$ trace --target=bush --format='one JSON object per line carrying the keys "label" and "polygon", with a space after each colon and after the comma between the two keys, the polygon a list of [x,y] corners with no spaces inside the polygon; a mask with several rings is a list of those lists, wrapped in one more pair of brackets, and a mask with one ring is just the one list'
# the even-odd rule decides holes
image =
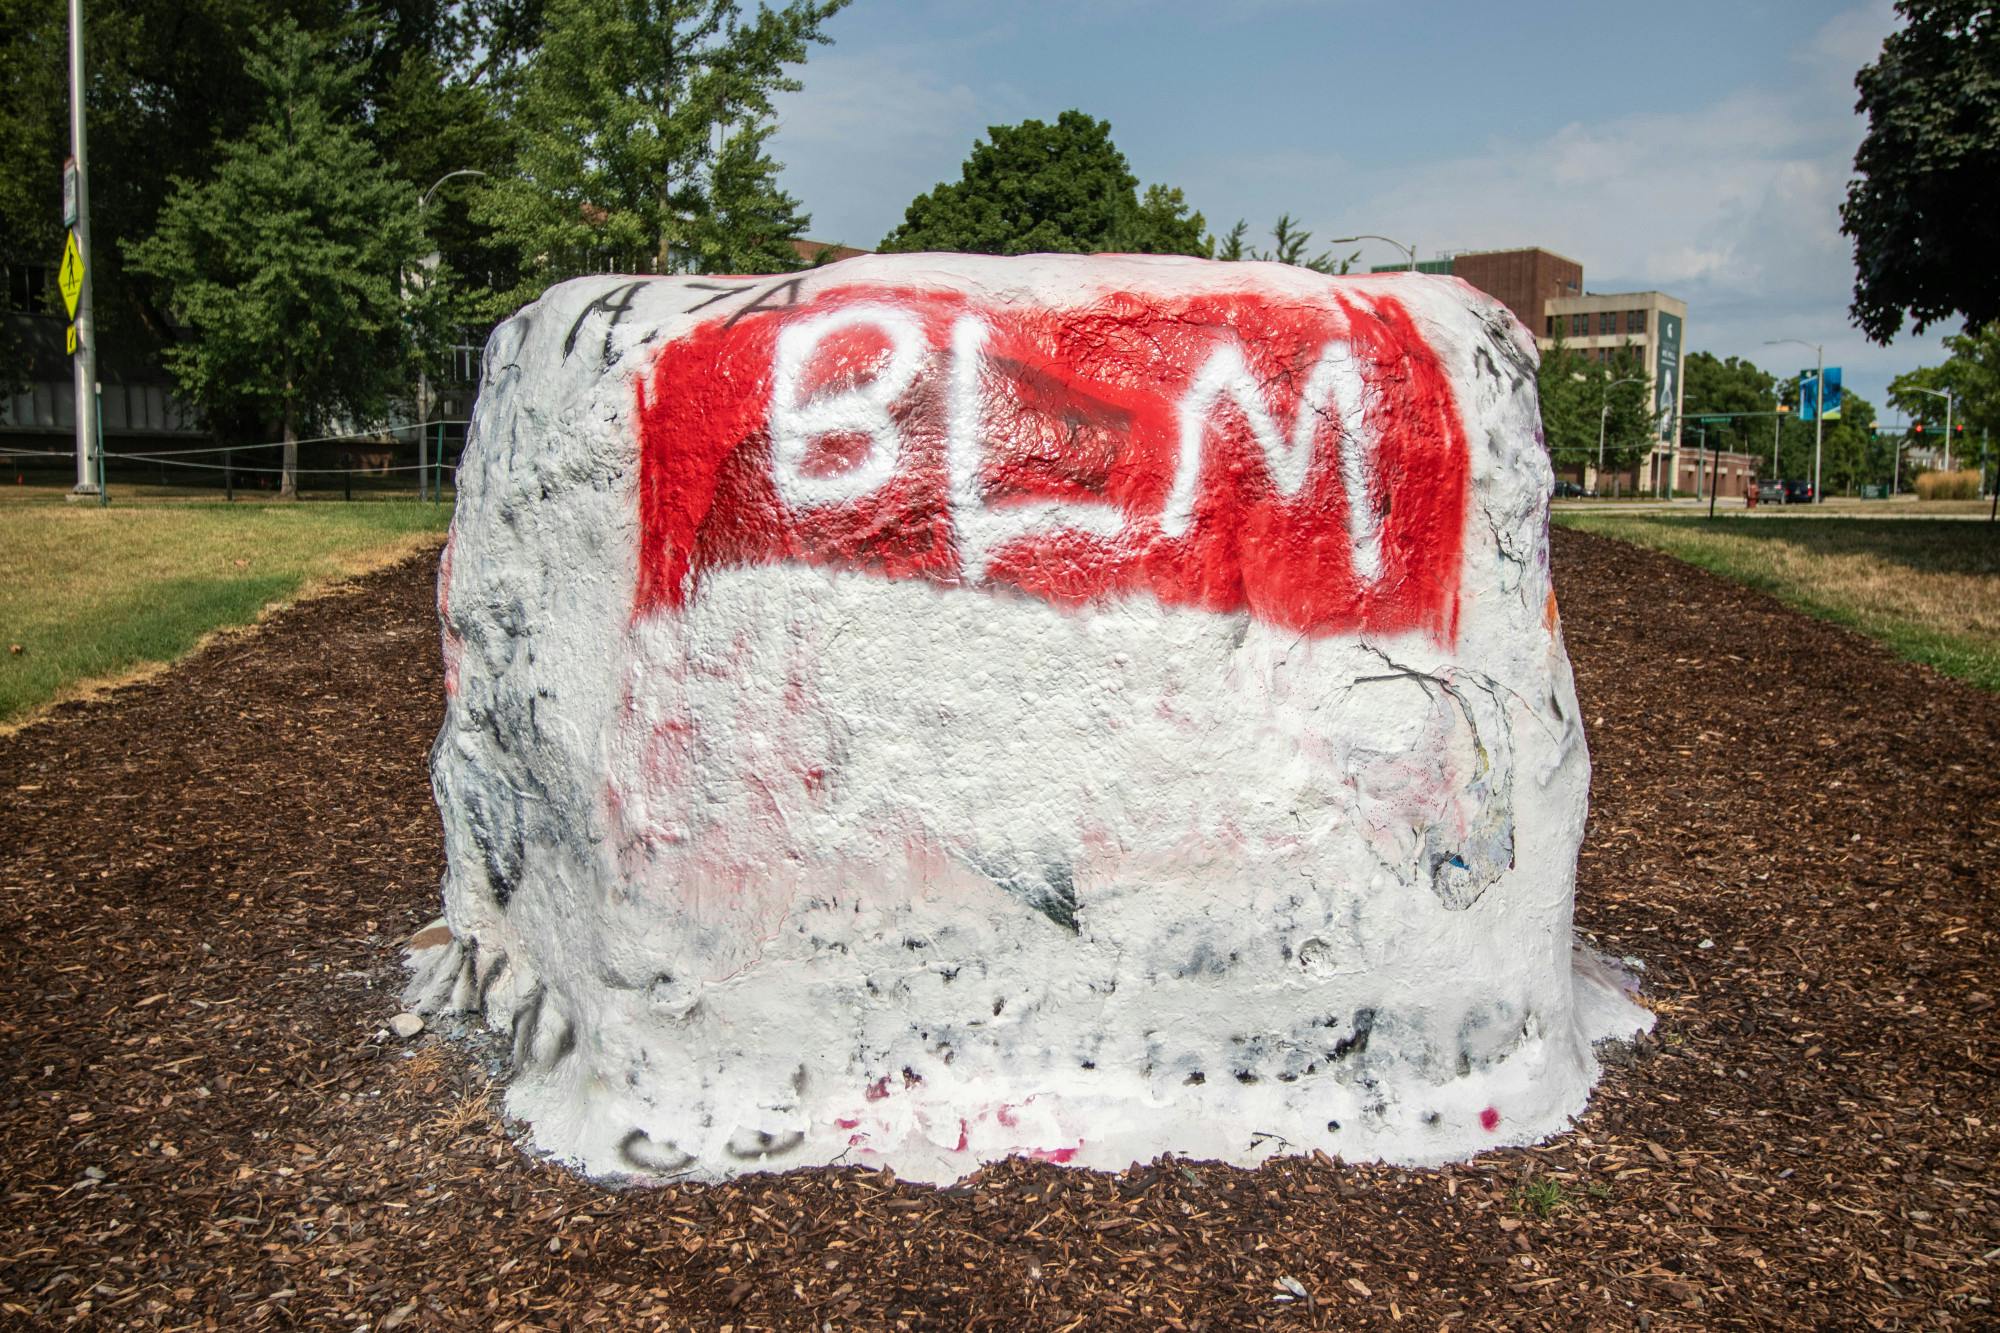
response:
{"label": "bush", "polygon": [[1976,499],[1980,496],[1982,472],[1977,469],[1949,472],[1928,472],[1915,479],[1915,491],[1922,500],[1955,500]]}

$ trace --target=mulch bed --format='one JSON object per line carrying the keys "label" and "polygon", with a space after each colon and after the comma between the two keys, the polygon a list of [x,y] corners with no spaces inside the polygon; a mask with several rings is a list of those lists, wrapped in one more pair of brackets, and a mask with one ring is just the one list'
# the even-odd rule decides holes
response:
{"label": "mulch bed", "polygon": [[0,1320],[22,1326],[943,1328],[1992,1327],[2000,1237],[1996,1135],[1994,850],[2000,845],[2000,702],[1666,558],[1577,533],[1556,533],[1557,574],[1596,766],[1577,920],[1607,951],[1643,959],[1658,1037],[1617,1058],[1577,1130],[1544,1148],[1495,1152],[1444,1171],[1407,1171],[1292,1158],[1247,1171],[1172,1159],[1116,1176],[1010,1161],[941,1191],[850,1168],[611,1194],[520,1152],[498,1116],[487,1064],[430,1032],[407,1044],[380,1035],[400,985],[400,942],[435,914],[442,853],[424,767],[440,699],[429,562],[409,564],[292,610],[160,677],[0,739],[0,941],[8,987],[0,1035]]}

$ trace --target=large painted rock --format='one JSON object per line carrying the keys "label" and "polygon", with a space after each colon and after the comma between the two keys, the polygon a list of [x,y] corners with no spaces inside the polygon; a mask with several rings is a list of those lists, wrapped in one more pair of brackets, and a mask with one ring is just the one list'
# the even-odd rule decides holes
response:
{"label": "large painted rock", "polygon": [[834,1162],[888,1165],[905,1178],[948,1181],[1005,1154],[1116,1168],[1166,1151],[1245,1163],[1277,1151],[1426,1163],[1549,1135],[1582,1107],[1596,1072],[1591,1041],[1646,1023],[1607,975],[1572,962],[1571,900],[1589,766],[1550,582],[1533,342],[1499,306],[1451,278],[1329,278],[1296,268],[1173,258],[867,256],[787,278],[584,280],[556,287],[493,334],[440,587],[449,701],[432,768],[449,851],[445,922],[415,954],[417,1004],[479,1012],[513,1040],[511,1108],[541,1146],[597,1174],[693,1178]]}

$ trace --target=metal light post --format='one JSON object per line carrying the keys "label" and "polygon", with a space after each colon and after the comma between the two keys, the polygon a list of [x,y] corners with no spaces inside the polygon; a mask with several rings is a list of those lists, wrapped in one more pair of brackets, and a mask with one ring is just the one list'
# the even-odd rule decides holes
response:
{"label": "metal light post", "polygon": [[1943,398],[1946,402],[1947,410],[1944,437],[1944,471],[1951,472],[1951,436],[1953,401],[1951,392],[1934,390],[1911,386],[1917,392],[1931,396]]}
{"label": "metal light post", "polygon": [[1374,234],[1359,234],[1357,235],[1330,239],[1329,244],[1344,244],[1373,239],[1389,244],[1406,252],[1409,262],[1409,271],[1417,272],[1417,254],[1413,246],[1405,244],[1388,237]]}
{"label": "metal light post", "polygon": [[1824,498],[1821,480],[1821,469],[1824,417],[1824,363],[1823,344],[1811,343],[1801,339],[1766,340],[1765,345],[1794,344],[1812,348],[1816,354],[1815,387],[1815,440],[1813,474],[1813,495],[1815,504],[1823,503]]}
{"label": "metal light post", "polygon": [[1608,400],[1611,389],[1626,383],[1646,383],[1645,377],[1623,377],[1606,384],[1603,391],[1600,418],[1600,431],[1597,454],[1597,471],[1600,481],[1604,468],[1604,461],[1609,405]]}
{"label": "metal light post", "polygon": [[87,155],[87,135],[83,69],[84,58],[82,0],[69,0],[69,60],[72,150],[76,175],[76,215],[72,230],[82,258],[81,289],[74,317],[77,345],[73,361],[77,479],[72,493],[78,495],[100,494],[102,462],[93,470],[91,450],[98,445],[97,353],[95,336]]}
{"label": "metal light post", "polygon": [[[419,461],[418,472],[420,501],[429,499],[429,467],[427,430],[428,420],[428,391],[427,374],[420,357],[416,404],[418,420],[417,427]],[[485,177],[488,173],[475,169],[458,169],[441,176],[420,196],[418,212],[420,216],[427,208],[433,194],[447,181],[460,177],[474,176]],[[434,252],[425,261],[428,282],[428,273],[433,272],[439,256]],[[440,442],[440,465],[442,461],[442,442]]]}

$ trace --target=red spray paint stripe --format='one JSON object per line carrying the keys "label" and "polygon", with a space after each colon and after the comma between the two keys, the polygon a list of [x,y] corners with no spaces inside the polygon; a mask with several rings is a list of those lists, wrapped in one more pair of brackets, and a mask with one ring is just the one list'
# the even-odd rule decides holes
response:
{"label": "red spray paint stripe", "polygon": [[[854,285],[732,325],[720,317],[665,345],[639,390],[641,545],[636,614],[685,607],[707,569],[784,562],[819,564],[948,585],[969,585],[954,525],[947,446],[952,325],[974,315],[987,327],[980,388],[985,502],[994,509],[1037,499],[1115,504],[1125,522],[1118,538],[1061,530],[1020,538],[989,553],[986,578],[1065,606],[1147,594],[1168,605],[1247,613],[1274,624],[1310,633],[1423,631],[1449,642],[1456,634],[1469,450],[1448,376],[1405,308],[1391,296],[1318,305],[1241,292],[1157,300],[1119,294],[1079,308],[980,307],[958,293]],[[772,355],[785,325],[860,302],[893,307],[919,322],[927,348],[925,366],[889,410],[902,440],[895,473],[881,486],[854,500],[793,511],[772,481]],[[1339,460],[1344,446],[1336,411],[1316,427],[1311,468],[1295,495],[1280,493],[1243,413],[1224,398],[1207,416],[1191,526],[1177,537],[1163,531],[1162,516],[1180,459],[1180,402],[1218,349],[1238,345],[1279,430],[1288,436],[1310,371],[1326,345],[1344,339],[1362,367],[1376,472],[1368,500],[1379,511],[1381,570],[1374,581],[1357,577]],[[865,382],[882,343],[852,331],[823,343],[802,375],[803,397]],[[817,440],[807,461],[835,474],[855,452],[854,440]]]}

